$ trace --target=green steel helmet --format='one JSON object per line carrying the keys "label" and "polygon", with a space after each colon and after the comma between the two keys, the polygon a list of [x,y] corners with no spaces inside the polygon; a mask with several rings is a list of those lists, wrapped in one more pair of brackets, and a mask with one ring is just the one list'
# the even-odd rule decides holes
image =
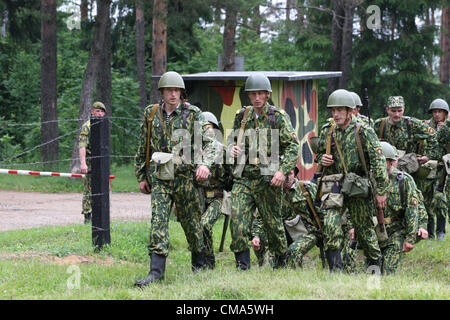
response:
{"label": "green steel helmet", "polygon": [[388,108],[399,107],[405,107],[404,98],[401,96],[391,96],[388,98],[388,102],[387,106]]}
{"label": "green steel helmet", "polygon": [[331,93],[328,98],[327,105],[328,108],[335,107],[343,107],[341,106],[348,107],[354,109],[355,107],[355,102],[350,92],[344,89],[338,89]]}
{"label": "green steel helmet", "polygon": [[213,113],[206,111],[202,113],[206,121],[210,122],[214,124],[218,127],[219,127],[219,123],[216,117]]}
{"label": "green steel helmet", "polygon": [[350,92],[350,93],[352,96],[355,102],[356,107],[357,106],[361,106],[363,105],[360,98],[358,94],[354,92]]}
{"label": "green steel helmet", "polygon": [[158,89],[165,88],[178,88],[185,89],[185,85],[183,80],[181,76],[176,72],[171,71],[164,73],[161,77],[158,84]]}
{"label": "green steel helmet", "polygon": [[381,141],[380,143],[382,150],[382,152],[386,159],[390,159],[395,160],[397,159],[397,154],[392,145],[384,141]]}
{"label": "green steel helmet", "polygon": [[105,112],[106,112],[106,108],[104,104],[102,102],[98,102],[98,101],[94,103],[92,109],[100,109],[104,111]]}
{"label": "green steel helmet", "polygon": [[272,92],[270,80],[269,81],[268,77],[261,73],[254,73],[249,76],[246,81],[245,86],[245,90],[246,92],[251,91],[265,91]]}
{"label": "green steel helmet", "polygon": [[442,99],[438,98],[438,99],[433,100],[429,107],[429,109],[428,111],[430,112],[435,109],[440,109],[446,111],[448,114],[449,110],[449,107],[446,101]]}

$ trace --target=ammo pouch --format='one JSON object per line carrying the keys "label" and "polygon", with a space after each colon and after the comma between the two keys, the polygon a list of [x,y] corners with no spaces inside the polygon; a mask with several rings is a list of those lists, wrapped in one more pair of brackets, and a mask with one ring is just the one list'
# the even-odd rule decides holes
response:
{"label": "ammo pouch", "polygon": [[295,241],[302,236],[308,234],[308,232],[302,221],[299,214],[294,219],[290,220],[284,220],[284,224],[287,231],[292,240]]}
{"label": "ammo pouch", "polygon": [[442,157],[446,170],[447,174],[450,175],[450,153],[447,154]]}
{"label": "ammo pouch", "polygon": [[324,194],[321,199],[321,204],[320,209],[323,210],[334,208],[341,208],[343,207],[344,195],[340,193],[333,193],[329,192],[331,193]]}
{"label": "ammo pouch", "polygon": [[368,178],[360,176],[352,172],[346,174],[343,181],[341,191],[345,196],[350,198],[355,197],[367,197],[369,193],[369,182]]}
{"label": "ammo pouch", "polygon": [[156,167],[156,168],[154,172],[155,177],[160,180],[165,180],[167,181],[174,180],[174,164],[173,159],[174,155],[173,153],[155,152],[153,152],[151,160],[155,163]]}
{"label": "ammo pouch", "polygon": [[403,156],[404,157],[399,158],[398,163],[398,170],[406,172],[410,174],[417,172],[419,170],[420,166],[417,159],[417,155],[414,153],[408,153]]}
{"label": "ammo pouch", "polygon": [[333,192],[334,193],[340,193],[342,185],[342,180],[344,176],[343,174],[334,174],[330,175],[327,175],[321,178],[321,191],[323,195]]}
{"label": "ammo pouch", "polygon": [[372,217],[375,228],[375,231],[379,242],[384,242],[388,240],[387,230],[385,225],[384,230],[385,231],[381,232],[377,217],[373,216],[375,217]]}

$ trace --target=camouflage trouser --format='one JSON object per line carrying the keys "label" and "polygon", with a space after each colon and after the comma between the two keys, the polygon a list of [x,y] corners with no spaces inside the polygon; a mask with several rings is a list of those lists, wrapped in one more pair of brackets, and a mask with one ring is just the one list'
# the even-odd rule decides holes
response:
{"label": "camouflage trouser", "polygon": [[84,180],[84,188],[82,202],[82,212],[80,212],[84,215],[92,213],[92,205],[91,176],[90,174],[86,174],[86,176]]}
{"label": "camouflage trouser", "polygon": [[204,252],[208,255],[212,255],[214,252],[212,232],[213,234],[213,227],[219,218],[221,214],[221,210],[223,198],[214,198],[212,199],[206,199],[206,209],[202,215],[201,223],[203,230],[203,235],[206,251]]}
{"label": "camouflage trouser", "polygon": [[231,220],[230,225],[232,240],[230,247],[231,251],[236,252],[240,252],[249,249],[248,240],[251,235],[251,227],[252,215],[257,207],[263,223],[263,229],[267,234],[268,244],[270,252],[276,256],[280,256],[284,254],[287,249],[287,242],[282,218],[281,205],[282,189],[271,186],[261,178],[255,179],[240,179],[235,181],[233,187],[231,197]]}
{"label": "camouflage trouser", "polygon": [[432,238],[435,236],[436,226],[436,221],[437,215],[436,208],[433,207],[433,197],[435,189],[435,180],[427,179],[416,179],[416,184],[423,194],[425,207],[427,211],[428,217],[428,225],[427,227],[430,238]]}
{"label": "camouflage trouser", "polygon": [[342,227],[342,220],[343,210],[338,208],[334,208],[330,209],[322,210],[324,218],[323,233],[324,231],[324,250],[342,250],[343,247],[344,235]]}
{"label": "camouflage trouser", "polygon": [[382,270],[383,274],[390,274],[395,273],[399,264],[402,255],[403,243],[404,239],[401,231],[395,231],[397,232],[390,233],[388,232],[389,237],[387,241],[381,244],[381,248],[383,259],[383,263]]}
{"label": "camouflage trouser", "polygon": [[312,233],[307,233],[309,234],[303,235],[294,241],[289,247],[287,251],[287,258],[286,262],[288,266],[294,268],[298,266],[302,268],[303,259],[304,255],[312,249],[316,244],[318,239],[316,235]]}
{"label": "camouflage trouser", "polygon": [[268,242],[267,237],[265,233],[263,233],[259,235],[260,241],[260,249],[256,251],[256,250],[253,251],[257,259],[259,267],[260,266],[262,266],[267,263],[267,264],[272,265],[273,261],[272,260],[272,256],[269,250],[268,249]]}
{"label": "camouflage trouser", "polygon": [[350,235],[349,233],[350,229],[350,225],[346,222],[344,222],[342,228],[343,228],[344,236],[344,243],[342,251],[342,257],[343,267],[345,271],[349,273],[353,273],[356,272],[356,262],[357,250],[350,247]]}
{"label": "camouflage trouser", "polygon": [[436,233],[443,232],[445,233],[445,226],[447,215],[448,210],[447,203],[447,197],[445,192],[440,192],[435,189],[434,192],[432,202],[432,208],[436,213]]}
{"label": "camouflage trouser", "polygon": [[447,217],[450,224],[450,176],[448,175],[447,174],[445,186],[447,202]]}
{"label": "camouflage trouser", "polygon": [[151,193],[152,201],[152,214],[148,249],[149,254],[154,253],[167,256],[169,252],[169,237],[168,230],[170,213],[174,202],[177,209],[177,217],[183,229],[191,252],[200,253],[204,248],[203,234],[201,223],[201,206],[199,194],[199,190],[193,185],[193,174],[190,172],[191,180],[183,177],[176,176],[174,181],[164,181],[158,180],[152,176],[152,189]]}

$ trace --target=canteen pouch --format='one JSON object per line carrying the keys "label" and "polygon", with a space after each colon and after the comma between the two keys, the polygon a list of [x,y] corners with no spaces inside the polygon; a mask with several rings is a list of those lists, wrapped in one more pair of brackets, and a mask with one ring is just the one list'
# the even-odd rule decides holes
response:
{"label": "canteen pouch", "polygon": [[331,193],[331,192],[322,196],[320,209],[323,210],[334,208],[342,208],[343,206],[344,197],[343,194],[339,193]]}
{"label": "canteen pouch", "polygon": [[419,170],[420,166],[417,159],[417,155],[414,153],[408,153],[403,156],[404,157],[399,158],[398,163],[398,169],[402,171],[406,172],[410,174],[417,172]]}
{"label": "canteen pouch", "polygon": [[385,231],[381,232],[377,217],[373,216],[375,217],[372,217],[375,229],[376,234],[379,242],[384,242],[388,240],[388,236],[387,234],[386,227],[385,225],[384,230]]}
{"label": "canteen pouch", "polygon": [[160,180],[171,181],[169,180],[174,180],[174,164],[173,159],[174,155],[173,153],[155,152],[153,152],[151,160],[155,163],[156,167],[156,168],[154,172],[155,177]]}
{"label": "canteen pouch", "polygon": [[417,173],[416,172],[416,177],[420,179],[434,179],[438,177],[437,174],[438,161],[436,160],[429,160],[429,161],[420,166],[420,167]]}
{"label": "canteen pouch", "polygon": [[344,175],[342,174],[333,174],[331,175],[327,175],[321,178],[322,182],[321,189],[322,194],[324,195],[331,192],[335,193],[339,193],[341,190],[342,185],[341,183]]}
{"label": "canteen pouch", "polygon": [[442,157],[446,170],[447,174],[450,175],[450,153],[447,154],[443,156],[443,159]]}
{"label": "canteen pouch", "polygon": [[302,236],[308,234],[308,232],[302,221],[299,214],[294,219],[290,220],[284,220],[284,224],[287,231],[292,240],[295,241]]}
{"label": "canteen pouch", "polygon": [[343,181],[341,191],[345,196],[350,198],[355,197],[367,197],[369,193],[369,182],[368,178],[362,177],[354,173],[350,172],[350,173],[346,174]]}
{"label": "canteen pouch", "polygon": [[223,193],[223,199],[221,209],[221,213],[223,213],[225,215],[230,216],[231,214],[231,192],[232,191],[228,192],[224,190]]}

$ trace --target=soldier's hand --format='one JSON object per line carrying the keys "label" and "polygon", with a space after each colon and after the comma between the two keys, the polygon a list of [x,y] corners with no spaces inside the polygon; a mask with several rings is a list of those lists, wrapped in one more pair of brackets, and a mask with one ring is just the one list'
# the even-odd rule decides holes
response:
{"label": "soldier's hand", "polygon": [[426,156],[422,156],[418,155],[417,158],[418,161],[420,165],[421,165],[429,161],[429,158]]}
{"label": "soldier's hand", "polygon": [[411,251],[414,247],[414,245],[409,243],[405,241],[403,244],[403,250],[401,251],[406,252],[407,252]]}
{"label": "soldier's hand", "polygon": [[279,187],[284,183],[286,178],[284,174],[280,171],[277,171],[273,177],[271,181],[271,186]]}
{"label": "soldier's hand", "polygon": [[237,158],[242,152],[243,150],[238,146],[236,145],[232,147],[231,151],[231,155],[233,158]]}
{"label": "soldier's hand", "polygon": [[428,231],[422,228],[419,228],[418,232],[418,236],[419,236],[423,239],[427,239],[428,237]]}
{"label": "soldier's hand", "polygon": [[206,166],[202,165],[198,167],[196,173],[196,180],[199,181],[203,181],[208,179],[210,172],[208,168]]}
{"label": "soldier's hand", "polygon": [[260,250],[260,239],[258,237],[254,237],[251,242],[252,248],[256,251]]}
{"label": "soldier's hand", "polygon": [[146,180],[139,182],[139,189],[141,193],[148,194],[151,192],[151,188],[149,184]]}
{"label": "soldier's hand", "polygon": [[387,196],[385,195],[376,195],[376,199],[378,208],[379,208],[383,209],[384,208],[386,204],[386,200]]}
{"label": "soldier's hand", "polygon": [[85,164],[80,164],[80,172],[84,174],[88,173],[88,166]]}
{"label": "soldier's hand", "polygon": [[349,232],[350,240],[355,240],[355,232],[354,228],[350,229]]}
{"label": "soldier's hand", "polygon": [[322,165],[328,167],[326,166],[330,166],[334,164],[333,156],[328,154],[324,154],[322,157],[321,161]]}

